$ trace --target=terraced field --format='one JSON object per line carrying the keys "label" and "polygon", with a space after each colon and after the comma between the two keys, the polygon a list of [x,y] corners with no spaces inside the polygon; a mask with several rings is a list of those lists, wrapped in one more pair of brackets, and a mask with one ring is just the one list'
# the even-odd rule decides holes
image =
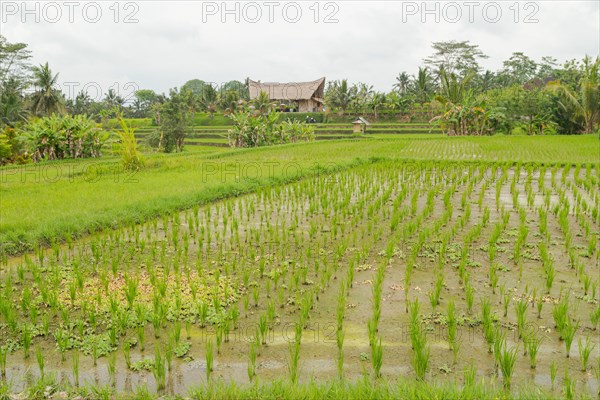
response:
{"label": "terraced field", "polygon": [[[424,123],[400,123],[396,124],[384,123],[379,124],[372,124],[368,129],[368,134],[363,138],[378,137],[383,137],[411,135],[423,135],[442,134],[442,131],[437,127]],[[185,143],[188,145],[194,145],[227,146],[227,138],[229,126],[195,126],[187,136]],[[352,124],[312,124],[315,126],[316,140],[347,139],[353,137]],[[141,128],[136,131],[136,136],[142,141],[152,132],[154,128]]]}

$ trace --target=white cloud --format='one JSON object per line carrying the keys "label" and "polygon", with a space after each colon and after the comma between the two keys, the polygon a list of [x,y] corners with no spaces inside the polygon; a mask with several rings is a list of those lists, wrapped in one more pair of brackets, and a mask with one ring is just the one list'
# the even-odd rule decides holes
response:
{"label": "white cloud", "polygon": [[[600,53],[600,3],[593,1],[544,1],[530,2],[539,8],[525,8],[525,2],[519,3],[519,22],[515,22],[514,2],[480,2],[474,13],[474,22],[468,22],[468,9],[465,2],[455,2],[463,12],[461,20],[455,23],[434,21],[435,14],[422,15],[422,2],[376,1],[336,1],[338,23],[326,24],[321,20],[335,8],[324,9],[327,2],[320,2],[319,24],[314,22],[313,2],[299,2],[303,15],[298,23],[286,22],[281,11],[284,6],[290,7],[290,2],[282,1],[274,14],[274,24],[267,21],[268,7],[265,2],[256,2],[264,13],[259,23],[233,22],[234,16],[226,15],[227,23],[221,22],[221,14],[211,15],[203,22],[203,2],[140,1],[119,3],[119,23],[115,23],[114,2],[101,2],[102,17],[98,23],[86,23],[81,12],[84,1],[74,14],[75,23],[68,23],[65,2],[55,2],[63,11],[63,19],[57,23],[35,22],[30,14],[22,24],[22,2],[3,1],[0,31],[9,41],[28,42],[36,63],[49,62],[54,71],[60,72],[61,81],[97,82],[106,90],[115,83],[134,82],[142,88],[149,88],[162,92],[195,78],[216,82],[251,77],[255,79],[281,81],[310,80],[325,76],[329,79],[346,78],[370,83],[380,90],[389,90],[400,70],[415,73],[422,59],[431,53],[430,42],[448,40],[470,40],[491,57],[482,63],[485,68],[496,69],[515,51],[522,51],[536,60],[550,54],[561,61]],[[140,22],[131,24],[123,23],[123,18],[134,9],[138,7],[134,17]],[[494,15],[494,3],[499,5],[503,14],[497,23],[488,22]],[[437,6],[441,13],[448,2],[427,2],[429,10]],[[535,11],[536,23],[524,23],[525,15]],[[414,5],[420,8],[415,15],[402,14]],[[12,16],[13,8],[6,8],[8,3],[21,8]],[[249,2],[240,2],[238,6],[240,10]],[[481,14],[484,7],[488,8],[488,16]],[[236,3],[228,2],[226,7],[233,8]],[[36,2],[29,2],[28,7],[33,8]],[[40,11],[45,3],[38,2]],[[223,2],[211,3],[221,7]]]}

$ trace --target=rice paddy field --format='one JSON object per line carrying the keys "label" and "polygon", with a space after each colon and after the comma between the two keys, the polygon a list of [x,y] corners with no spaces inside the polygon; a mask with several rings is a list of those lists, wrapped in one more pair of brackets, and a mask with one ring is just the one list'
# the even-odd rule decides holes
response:
{"label": "rice paddy field", "polygon": [[[0,398],[154,398],[159,396],[193,398],[600,398],[600,246],[600,143],[597,136],[448,138],[408,137],[330,141],[237,151],[196,145],[192,152],[171,156],[147,155],[145,169],[130,177],[114,172],[119,160],[41,164],[36,169],[0,168],[2,266],[0,272]],[[49,179],[48,171],[61,172]]]}

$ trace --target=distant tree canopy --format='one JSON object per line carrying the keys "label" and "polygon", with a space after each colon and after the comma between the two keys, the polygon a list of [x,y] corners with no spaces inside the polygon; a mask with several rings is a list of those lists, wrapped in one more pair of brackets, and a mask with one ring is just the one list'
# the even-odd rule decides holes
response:
{"label": "distant tree canopy", "polygon": [[474,45],[467,41],[446,41],[442,42],[433,42],[431,47],[435,50],[434,54],[428,57],[423,60],[426,65],[433,68],[435,72],[439,74],[443,70],[450,74],[456,74],[464,77],[470,72],[477,72],[481,69],[477,60],[489,58],[480,50],[478,45]]}

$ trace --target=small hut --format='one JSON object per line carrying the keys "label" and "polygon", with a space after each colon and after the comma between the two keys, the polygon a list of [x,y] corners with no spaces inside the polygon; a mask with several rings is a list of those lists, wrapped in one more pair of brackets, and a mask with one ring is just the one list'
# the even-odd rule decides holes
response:
{"label": "small hut", "polygon": [[364,134],[366,133],[366,129],[370,124],[368,121],[361,117],[358,117],[355,121],[351,122],[353,123],[353,133],[358,134],[356,133]]}
{"label": "small hut", "polygon": [[251,100],[255,99],[259,96],[261,92],[266,92],[270,100],[278,103],[285,108],[285,106],[291,103],[297,104],[299,112],[323,112],[325,77],[309,82],[301,82],[279,83],[274,82],[264,83],[257,81],[249,80],[249,96]]}

